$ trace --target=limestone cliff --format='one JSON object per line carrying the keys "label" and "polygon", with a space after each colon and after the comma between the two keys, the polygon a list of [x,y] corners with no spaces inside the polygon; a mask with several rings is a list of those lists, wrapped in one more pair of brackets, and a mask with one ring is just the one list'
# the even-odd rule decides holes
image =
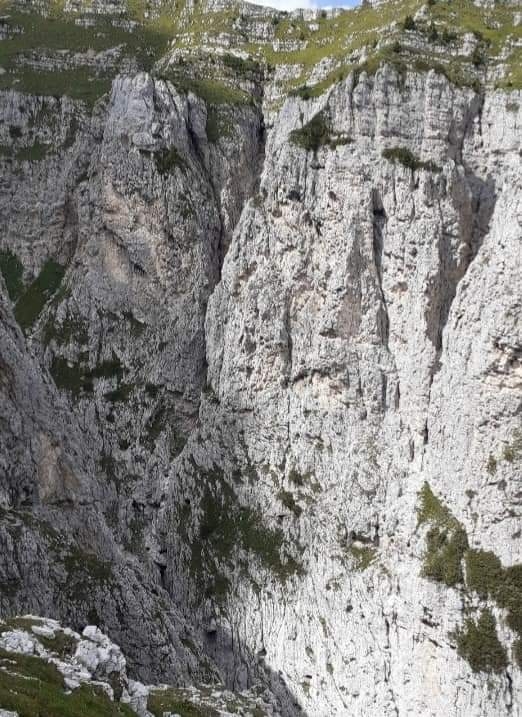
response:
{"label": "limestone cliff", "polygon": [[216,682],[240,692],[257,685],[277,715],[518,715],[522,708],[522,618],[521,461],[522,331],[521,12],[515,3],[389,2],[354,10],[283,13],[238,3],[7,6],[0,26],[1,160],[0,319],[0,614],[5,617],[29,612],[58,619],[78,630],[95,623],[122,646],[133,678],[183,687]]}

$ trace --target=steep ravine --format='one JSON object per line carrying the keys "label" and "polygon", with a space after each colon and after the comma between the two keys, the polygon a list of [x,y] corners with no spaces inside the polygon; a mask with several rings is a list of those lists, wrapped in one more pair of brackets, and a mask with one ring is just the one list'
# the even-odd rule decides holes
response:
{"label": "steep ravine", "polygon": [[[212,73],[228,72],[226,91],[217,82],[191,93],[172,73],[173,66],[205,71],[205,57],[189,65],[174,46],[154,69],[146,73],[129,64],[91,108],[76,100],[5,89],[1,91],[0,294],[0,618],[27,613],[52,617],[79,631],[95,623],[123,648],[132,678],[181,686],[219,682],[238,692],[255,685],[287,716],[519,715],[522,702],[522,545],[520,528],[522,437],[522,285],[520,271],[522,238],[521,91],[451,82],[446,71],[383,62],[345,73],[320,92],[304,88],[281,95],[281,67],[256,66],[216,51]],[[258,9],[251,14],[260,36],[277,26]]]}
{"label": "steep ravine", "polygon": [[[60,615],[72,625],[100,620],[124,646],[144,679],[161,674],[170,679],[179,675],[179,658],[173,650],[169,612],[160,584],[164,563],[151,524],[161,502],[169,463],[180,452],[195,422],[206,370],[203,323],[207,299],[219,276],[222,252],[244,201],[255,185],[263,136],[258,112],[253,109],[238,110],[228,126],[234,140],[213,145],[206,139],[206,106],[194,96],[189,101],[164,83],[143,74],[116,80],[109,98],[90,119],[64,102],[8,93],[3,128],[30,141],[47,131],[46,123],[56,123],[55,108],[72,114],[79,126],[74,143],[48,159],[19,167],[6,161],[3,182],[12,191],[3,198],[4,256],[10,258],[21,289],[13,311],[28,335],[24,341],[5,295],[5,341],[1,342],[4,367],[2,504],[16,511],[5,524],[3,609]],[[134,607],[129,614],[133,570],[146,571],[138,576],[139,589],[151,595],[138,600],[159,604],[160,624],[152,627],[143,611],[143,635],[123,638],[124,623],[138,620]],[[33,532],[32,517],[18,512],[31,507],[49,523],[64,546],[55,556],[53,540]],[[45,557],[25,553],[12,546],[13,531],[26,533]],[[81,555],[92,556],[96,587],[90,596],[75,584],[91,579]],[[114,576],[104,560],[113,560],[117,567],[129,561],[130,577]],[[181,646],[194,673],[209,674],[206,666]],[[114,577],[124,594],[107,596]],[[77,562],[62,555],[70,539]],[[65,580],[72,585],[63,600],[58,597]],[[78,522],[90,527],[77,532],[78,547],[73,538]],[[43,125],[33,119],[45,109]],[[162,634],[159,652],[154,634]],[[114,546],[112,533],[126,554]],[[51,568],[58,562],[58,576]]]}

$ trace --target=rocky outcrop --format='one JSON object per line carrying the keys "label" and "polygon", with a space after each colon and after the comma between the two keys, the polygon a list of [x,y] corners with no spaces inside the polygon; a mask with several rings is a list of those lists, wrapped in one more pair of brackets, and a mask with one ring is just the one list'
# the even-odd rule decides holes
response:
{"label": "rocky outcrop", "polygon": [[[13,710],[0,710],[4,717],[18,716],[18,710],[41,709],[59,710],[64,714],[88,714],[152,717],[176,713],[208,714],[226,717],[233,714],[253,717],[273,714],[272,706],[261,697],[251,693],[233,694],[215,685],[178,689],[167,686],[148,686],[128,678],[125,659],[120,648],[96,627],[91,625],[85,627],[81,635],[53,620],[28,615],[0,624],[0,699]],[[27,683],[35,685],[33,690]]]}

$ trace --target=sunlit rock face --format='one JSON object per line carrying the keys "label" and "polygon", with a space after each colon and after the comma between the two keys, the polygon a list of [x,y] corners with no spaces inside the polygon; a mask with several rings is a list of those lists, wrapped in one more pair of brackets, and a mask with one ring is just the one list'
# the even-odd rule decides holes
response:
{"label": "sunlit rock face", "polygon": [[[269,564],[264,550],[252,561],[249,541],[238,549],[234,571],[225,556],[212,580],[216,589],[225,575],[234,587],[205,604],[223,627],[223,650],[233,650],[233,639],[246,642],[268,667],[279,670],[309,714],[376,714],[507,713],[520,697],[519,671],[515,666],[492,676],[472,671],[456,650],[466,605],[478,606],[476,593],[464,581],[464,575],[426,580],[426,526],[418,520],[425,485],[463,528],[470,561],[476,550],[494,551],[505,566],[520,562],[518,459],[520,392],[520,174],[516,120],[506,123],[502,94],[492,94],[481,104],[472,92],[457,91],[438,75],[398,77],[385,69],[353,86],[352,78],[316,102],[288,101],[269,134],[259,194],[245,208],[224,263],[221,281],[212,295],[206,317],[208,387],[200,411],[201,427],[192,451],[198,470],[183,463],[173,471],[173,505],[219,478],[240,506],[256,506],[262,526],[283,537],[283,549],[299,563],[299,570]],[[300,147],[299,127],[320,115],[327,120],[329,137],[313,152]],[[509,653],[517,636],[505,624],[502,607],[489,595],[499,634]],[[236,652],[226,660],[230,675],[246,676],[244,655]],[[400,142],[417,160],[415,170],[401,165],[401,155],[392,151]],[[204,513],[198,534],[212,543],[202,530],[214,524],[217,540],[226,528]],[[190,474],[180,495],[179,475]],[[483,690],[484,679],[493,679],[494,690]]]}
{"label": "sunlit rock face", "polygon": [[[127,16],[125,6],[67,7],[85,29],[108,19],[121,42],[108,48],[105,24],[92,50],[68,48],[20,58],[54,88],[38,93],[7,57],[1,90],[0,295],[0,617],[30,613],[56,619],[92,642],[101,630],[122,647],[106,654],[125,656],[125,680],[169,684],[202,708],[231,711],[234,690],[242,713],[284,715],[515,715],[522,700],[521,396],[522,392],[522,185],[520,132],[522,99],[510,60],[514,40],[486,34],[514,17],[511,6],[474,6],[442,35],[444,5],[408,8],[387,3],[348,15],[338,12],[291,14],[218,2],[210,6],[204,23],[196,3],[165,16],[159,3],[145,16]],[[29,30],[17,14],[0,28],[5,43]],[[81,68],[74,90],[58,91],[56,78]],[[134,708],[145,714],[147,691],[137,685]],[[167,43],[152,49],[163,27],[171,28]],[[480,12],[487,39],[471,32]],[[486,39],[503,59],[485,60]],[[220,700],[206,704],[213,683]],[[15,644],[25,653],[28,633]]]}

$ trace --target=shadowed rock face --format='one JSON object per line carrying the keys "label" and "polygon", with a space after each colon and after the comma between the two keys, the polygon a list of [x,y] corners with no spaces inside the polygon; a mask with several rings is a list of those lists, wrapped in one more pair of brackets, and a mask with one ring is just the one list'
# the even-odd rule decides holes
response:
{"label": "shadowed rock face", "polygon": [[[0,325],[0,615],[31,613],[55,617],[76,629],[96,623],[123,647],[133,676],[183,686],[220,680],[236,691],[261,683],[281,715],[514,714],[521,699],[520,495],[522,352],[520,92],[457,86],[441,73],[382,64],[375,72],[352,72],[313,97],[280,96],[282,67],[235,78],[233,89],[205,85],[206,100],[168,78],[176,48],[152,72],[122,72],[91,112],[76,100],[2,90],[2,158]],[[38,158],[19,153],[52,141],[56,150]],[[208,55],[193,71],[211,67]]]}
{"label": "shadowed rock face", "polygon": [[[27,165],[20,175],[6,165],[4,180],[13,191],[2,207],[7,239],[5,254],[28,260],[25,270],[40,278],[51,260],[67,269],[58,287],[43,287],[44,297],[31,295],[31,276],[24,276],[24,293],[16,303],[8,300],[6,285],[2,284],[2,451],[1,498],[4,509],[2,572],[2,608],[9,611],[32,610],[63,616],[74,625],[95,621],[118,635],[127,632],[135,670],[150,678],[211,677],[214,669],[180,643],[179,634],[192,634],[160,585],[165,559],[152,525],[165,489],[170,463],[180,451],[197,421],[199,398],[206,375],[204,321],[207,299],[219,278],[221,259],[242,204],[256,182],[263,137],[258,110],[239,110],[231,128],[234,141],[221,148],[209,144],[205,132],[206,107],[199,99],[179,96],[172,87],[142,74],[115,81],[110,97],[94,118],[80,116],[77,138],[65,158]],[[32,116],[45,100],[21,96],[22,120]],[[21,321],[23,303],[36,305],[32,323]],[[47,203],[46,212],[26,213],[33,201],[37,207]],[[64,99],[61,111],[70,109]]]}

